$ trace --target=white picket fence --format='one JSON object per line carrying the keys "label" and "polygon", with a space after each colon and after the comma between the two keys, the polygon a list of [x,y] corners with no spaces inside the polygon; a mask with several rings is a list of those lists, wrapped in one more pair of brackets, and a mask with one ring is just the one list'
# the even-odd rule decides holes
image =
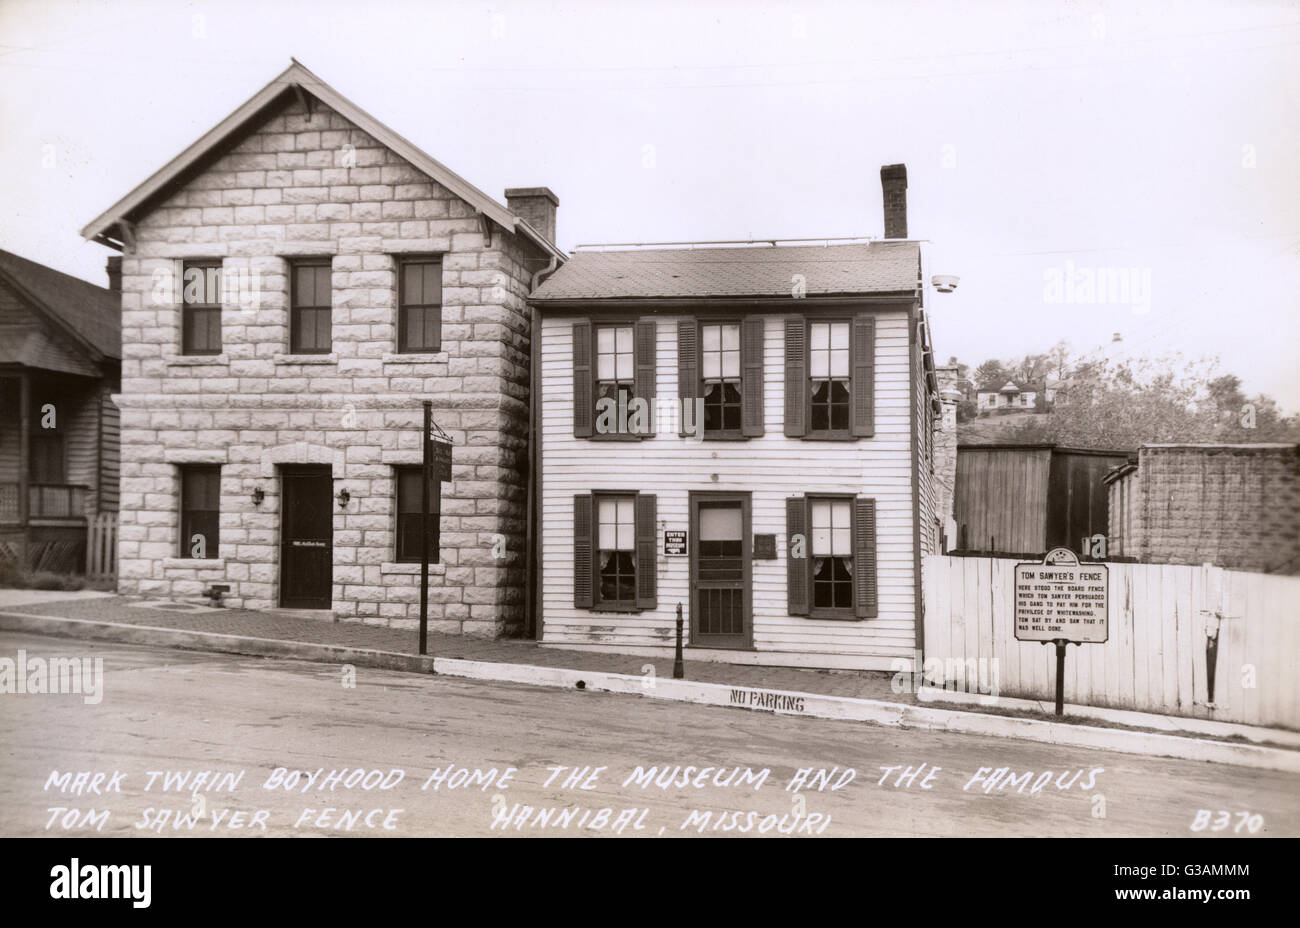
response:
{"label": "white picket fence", "polygon": [[106,512],[97,514],[89,520],[87,528],[87,557],[86,570],[87,576],[93,579],[114,578],[117,572],[117,535],[118,517],[116,513]]}
{"label": "white picket fence", "polygon": [[[1109,640],[1104,644],[1069,645],[1065,663],[1064,699],[1071,703],[1300,729],[1300,577],[1230,571],[1212,567],[1111,563],[1109,567]],[[1014,559],[932,556],[924,559],[925,620],[924,657],[947,662],[996,661],[999,695],[1042,700],[1055,699],[1055,648],[1014,639]],[[1212,628],[1215,613],[1221,616],[1213,707],[1207,705],[1207,621]]]}

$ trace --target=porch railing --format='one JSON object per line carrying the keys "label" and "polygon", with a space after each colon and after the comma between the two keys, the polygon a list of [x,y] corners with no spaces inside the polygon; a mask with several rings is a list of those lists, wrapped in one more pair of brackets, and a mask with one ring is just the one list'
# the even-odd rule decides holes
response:
{"label": "porch railing", "polygon": [[[28,484],[28,519],[59,519],[84,521],[86,516],[86,501],[89,488],[83,485],[57,484]],[[20,484],[14,483],[0,484],[0,522],[20,522]]]}

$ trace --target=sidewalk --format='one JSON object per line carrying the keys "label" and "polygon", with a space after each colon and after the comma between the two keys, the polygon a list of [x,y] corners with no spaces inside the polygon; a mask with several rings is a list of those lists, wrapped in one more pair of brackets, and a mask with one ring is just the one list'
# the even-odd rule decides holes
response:
{"label": "sidewalk", "polygon": [[[0,611],[111,623],[167,628],[411,654],[418,653],[418,632],[352,622],[334,622],[285,614],[223,608],[198,612],[139,607],[133,599],[117,596],[72,600],[77,594],[62,593],[63,600],[9,605],[0,590]],[[642,676],[646,665],[654,664],[656,677],[672,677],[673,660],[542,647],[532,640],[508,639],[489,640],[429,631],[427,653],[436,657],[494,663],[507,663]],[[686,678],[695,681],[917,704],[914,695],[892,693],[890,673],[874,672],[801,670],[691,661],[686,652]]]}
{"label": "sidewalk", "polygon": [[1153,756],[1170,757],[1300,773],[1300,733],[1126,711],[1067,706],[1065,718],[1001,705],[960,708],[939,707],[931,694],[893,693],[891,673],[804,670],[691,661],[687,653],[684,680],[672,680],[672,660],[544,648],[529,640],[490,640],[430,632],[427,656],[416,656],[418,632],[352,622],[336,622],[280,612],[262,612],[147,601],[107,594],[62,594],[80,598],[53,600],[22,591],[0,590],[0,630],[182,649],[345,664],[461,678],[634,695],[706,705],[872,723],[892,727],[947,731]]}

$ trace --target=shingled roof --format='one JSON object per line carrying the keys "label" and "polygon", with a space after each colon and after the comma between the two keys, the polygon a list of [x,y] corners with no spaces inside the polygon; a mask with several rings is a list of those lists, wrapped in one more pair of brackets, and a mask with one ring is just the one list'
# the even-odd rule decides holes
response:
{"label": "shingled roof", "polygon": [[0,273],[22,294],[34,302],[74,337],[83,341],[100,354],[116,360],[122,358],[120,294],[0,249]]}
{"label": "shingled roof", "polygon": [[920,261],[919,244],[912,242],[872,242],[818,246],[765,246],[614,250],[581,250],[539,286],[532,296],[537,302],[615,299],[678,299],[726,297],[789,297],[801,274],[807,296],[897,293],[913,293],[918,286]]}

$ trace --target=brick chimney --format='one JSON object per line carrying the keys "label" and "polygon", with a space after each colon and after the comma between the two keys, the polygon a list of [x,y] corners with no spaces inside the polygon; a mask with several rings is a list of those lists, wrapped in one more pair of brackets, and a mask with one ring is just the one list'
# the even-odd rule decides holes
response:
{"label": "brick chimney", "polygon": [[112,292],[121,293],[122,256],[118,255],[108,257],[107,261],[106,270],[109,283],[108,287]]}
{"label": "brick chimney", "polygon": [[505,195],[509,209],[525,220],[548,240],[554,243],[556,239],[556,211],[559,204],[558,198],[548,187],[531,187],[505,189]]}
{"label": "brick chimney", "polygon": [[884,219],[884,238],[889,239],[904,239],[908,238],[906,193],[907,187],[907,174],[905,164],[883,165],[880,171],[883,195]]}

